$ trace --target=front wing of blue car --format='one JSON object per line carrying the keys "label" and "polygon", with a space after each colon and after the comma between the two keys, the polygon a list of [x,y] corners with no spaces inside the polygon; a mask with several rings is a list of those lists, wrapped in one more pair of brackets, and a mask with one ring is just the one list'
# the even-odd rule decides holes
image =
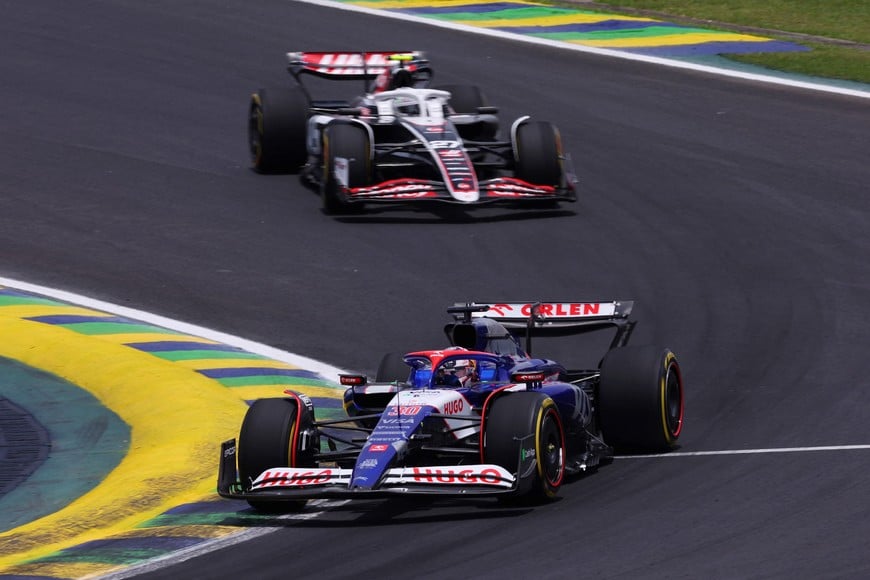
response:
{"label": "front wing of blue car", "polygon": [[275,501],[326,498],[366,498],[389,497],[403,494],[473,496],[491,496],[511,493],[517,491],[518,479],[503,467],[491,464],[400,467],[387,469],[377,485],[370,487],[353,486],[351,482],[355,470],[335,467],[321,467],[301,468],[279,467],[266,470],[252,482],[239,482],[236,466],[236,444],[234,439],[223,443],[218,478],[218,492],[222,497],[234,499]]}

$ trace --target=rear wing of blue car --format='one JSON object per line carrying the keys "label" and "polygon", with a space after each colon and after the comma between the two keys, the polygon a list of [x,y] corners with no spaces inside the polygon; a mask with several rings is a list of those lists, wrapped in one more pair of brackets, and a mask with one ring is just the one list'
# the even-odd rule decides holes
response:
{"label": "rear wing of blue car", "polygon": [[525,337],[527,354],[531,352],[531,340],[533,336],[550,337],[568,336],[608,329],[615,329],[616,333],[609,348],[625,347],[636,323],[629,318],[635,301],[566,302],[562,300],[528,302],[480,302],[458,303],[448,308],[448,312],[454,316],[458,323],[471,323],[474,318],[487,318],[498,322],[517,338]]}

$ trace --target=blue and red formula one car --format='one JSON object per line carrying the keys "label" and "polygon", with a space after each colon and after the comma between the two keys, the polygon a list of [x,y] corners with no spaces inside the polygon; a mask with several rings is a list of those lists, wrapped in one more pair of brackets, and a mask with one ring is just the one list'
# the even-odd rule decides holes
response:
{"label": "blue and red formula one car", "polygon": [[[285,396],[255,400],[245,416],[238,439],[223,442],[217,489],[223,497],[243,499],[264,512],[299,509],[312,498],[370,498],[409,494],[553,498],[569,475],[585,472],[611,460],[615,451],[665,451],[675,446],[683,428],[684,386],[676,356],[666,348],[627,345],[635,324],[629,317],[634,302],[496,303],[464,303],[448,308],[455,320],[445,326],[449,347],[384,356],[373,382],[362,375],[341,375],[347,419],[319,420],[309,397],[287,390]],[[597,369],[570,369],[556,361],[531,355],[532,339],[540,336],[561,337],[610,329],[614,335]]]}

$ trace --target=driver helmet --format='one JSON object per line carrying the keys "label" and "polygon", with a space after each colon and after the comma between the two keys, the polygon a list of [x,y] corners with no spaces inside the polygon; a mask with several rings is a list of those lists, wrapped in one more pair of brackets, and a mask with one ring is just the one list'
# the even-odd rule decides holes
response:
{"label": "driver helmet", "polygon": [[462,385],[466,384],[469,380],[476,380],[476,364],[474,360],[470,359],[461,359],[453,362],[452,367],[452,374],[457,377]]}
{"label": "driver helmet", "polygon": [[409,87],[413,86],[413,76],[410,70],[403,67],[401,63],[391,63],[384,68],[384,70],[376,77],[372,93],[378,93],[403,87]]}

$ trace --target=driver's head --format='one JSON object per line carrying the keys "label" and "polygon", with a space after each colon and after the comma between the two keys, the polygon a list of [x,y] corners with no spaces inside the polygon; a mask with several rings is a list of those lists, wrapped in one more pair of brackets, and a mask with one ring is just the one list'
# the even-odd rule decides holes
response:
{"label": "driver's head", "polygon": [[473,361],[464,359],[456,360],[453,364],[453,371],[455,375],[461,379],[465,377],[468,373],[470,365],[473,365]]}
{"label": "driver's head", "polygon": [[413,86],[413,77],[410,70],[403,68],[395,68],[393,71],[392,77],[390,81],[390,89],[394,89],[404,87],[409,87]]}
{"label": "driver's head", "polygon": [[399,63],[389,63],[384,69],[376,78],[373,86],[372,93],[378,93],[404,87],[412,87],[414,83],[413,75],[411,71],[405,68]]}

